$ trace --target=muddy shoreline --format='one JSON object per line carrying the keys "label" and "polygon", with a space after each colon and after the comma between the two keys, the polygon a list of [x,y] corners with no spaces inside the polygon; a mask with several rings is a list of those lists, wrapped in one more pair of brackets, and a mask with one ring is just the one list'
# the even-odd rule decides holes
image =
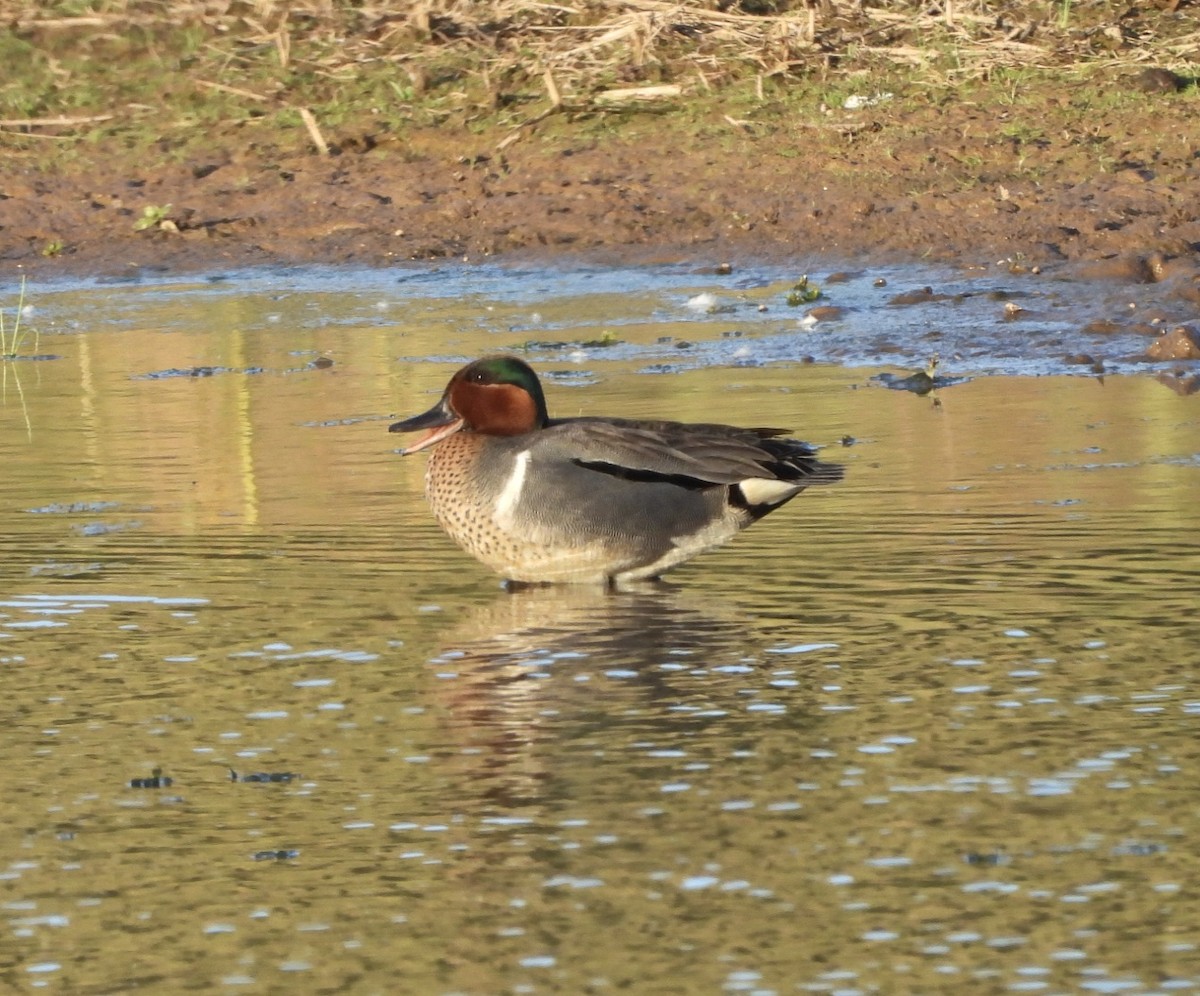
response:
{"label": "muddy shoreline", "polygon": [[915,124],[940,127],[882,152],[849,147],[831,158],[827,142],[814,143],[811,154],[782,153],[772,137],[736,133],[721,142],[657,148],[637,130],[600,141],[538,143],[533,136],[499,151],[487,140],[425,133],[402,142],[344,143],[333,156],[300,151],[272,156],[218,149],[208,157],[158,164],[104,152],[63,170],[32,162],[6,175],[0,200],[0,258],[9,276],[114,276],[142,271],[179,274],[263,265],[319,264],[382,267],[412,260],[587,257],[625,261],[694,261],[697,265],[810,258],[941,261],[969,266],[1060,267],[1075,275],[1133,282],[1170,281],[1185,300],[1200,303],[1200,172],[1191,153],[1155,167],[1133,145],[1125,163],[1098,172],[1071,142],[1041,150],[1047,168],[1033,179],[1026,163],[988,139],[965,140],[963,121],[944,116]]}

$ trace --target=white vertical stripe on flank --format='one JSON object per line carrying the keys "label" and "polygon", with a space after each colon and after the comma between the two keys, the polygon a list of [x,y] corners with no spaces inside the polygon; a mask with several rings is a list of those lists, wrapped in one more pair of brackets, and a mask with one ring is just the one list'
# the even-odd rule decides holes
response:
{"label": "white vertical stripe on flank", "polygon": [[522,493],[528,465],[530,460],[530,451],[526,450],[519,453],[516,458],[514,467],[511,473],[495,503],[494,512],[496,519],[511,521]]}

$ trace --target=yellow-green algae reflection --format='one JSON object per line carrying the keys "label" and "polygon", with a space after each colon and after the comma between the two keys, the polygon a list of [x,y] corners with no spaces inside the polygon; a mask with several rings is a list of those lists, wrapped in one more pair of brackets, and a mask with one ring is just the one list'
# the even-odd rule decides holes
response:
{"label": "yellow-green algae reflection", "polygon": [[[1186,991],[1200,985],[1200,862],[1193,840],[1200,802],[1198,407],[1147,378],[986,378],[927,399],[865,386],[870,372],[788,364],[648,376],[601,353],[541,358],[539,368],[589,375],[547,381],[553,410],[791,425],[849,466],[845,484],[809,494],[651,590],[544,589],[510,593],[436,531],[420,495],[424,458],[397,458],[387,419],[426,409],[456,364],[400,362],[396,357],[495,350],[504,339],[451,320],[440,342],[399,316],[375,324],[304,327],[281,303],[276,328],[265,328],[231,295],[205,315],[212,331],[159,332],[152,311],[127,328],[55,336],[59,360],[18,365],[28,423],[9,393],[0,419],[0,665],[6,702],[0,783],[1,982],[7,990],[75,993],[212,991],[385,993],[966,992]],[[143,378],[194,367],[263,371]],[[132,788],[158,770],[171,784]]]}

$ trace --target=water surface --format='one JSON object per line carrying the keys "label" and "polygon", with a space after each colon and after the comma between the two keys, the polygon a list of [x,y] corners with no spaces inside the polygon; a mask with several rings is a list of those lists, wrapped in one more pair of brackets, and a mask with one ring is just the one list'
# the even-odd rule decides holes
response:
{"label": "water surface", "polygon": [[[1135,366],[1127,376],[1028,376],[1029,349],[998,332],[991,358],[953,361],[967,381],[926,398],[877,386],[870,343],[888,337],[914,365],[930,345],[869,305],[841,328],[844,356],[777,303],[787,280],[763,272],[738,291],[689,273],[520,274],[448,269],[407,274],[252,275],[181,285],[59,287],[36,296],[45,362],[8,362],[0,426],[0,669],[8,702],[0,791],[5,840],[0,847],[0,978],[12,991],[147,992],[1176,992],[1200,987],[1195,829],[1200,711],[1195,605],[1200,582],[1200,410]],[[421,498],[424,457],[398,458],[388,420],[425,409],[463,358],[524,343],[544,373],[553,411],[790,425],[849,469],[844,485],[806,494],[723,549],[684,565],[663,585],[625,593],[569,588],[509,592],[438,532]],[[985,318],[953,321],[940,311],[946,334],[978,342]],[[1070,319],[1078,322],[1086,293],[1068,287]]]}

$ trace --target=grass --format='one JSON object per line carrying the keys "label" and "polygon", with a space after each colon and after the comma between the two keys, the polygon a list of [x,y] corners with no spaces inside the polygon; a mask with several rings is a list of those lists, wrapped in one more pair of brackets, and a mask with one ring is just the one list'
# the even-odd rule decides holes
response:
{"label": "grass", "polygon": [[[113,0],[0,0],[0,62],[11,70],[0,80],[0,132],[37,158],[103,140],[164,154],[212,147],[213,140],[291,148],[337,144],[377,132],[402,136],[409,129],[448,124],[472,133],[522,128],[549,110],[577,118],[621,114],[623,106],[658,107],[667,115],[736,98],[739,120],[745,107],[773,103],[795,109],[797,93],[823,92],[830,107],[849,96],[1010,80],[1015,103],[1021,79],[1053,73],[1161,65],[1194,80],[1200,43],[1193,19],[1112,0],[1019,0],[998,9],[979,0],[956,0],[952,7],[912,0],[866,5],[836,0],[816,7],[803,0],[745,0],[719,4],[694,0],[586,0],[568,5],[515,0],[410,0],[402,5],[373,0],[312,0],[305,4],[250,0],[237,4],[184,0],[170,4]],[[662,83],[680,86],[680,98],[660,104],[636,91]],[[632,91],[612,105],[611,91]]]}
{"label": "grass", "polygon": [[143,231],[147,229],[160,227],[164,221],[168,220],[168,216],[172,209],[172,205],[152,205],[144,206],[141,216],[133,224],[134,231]]}
{"label": "grass", "polygon": [[[11,328],[7,325],[4,315],[4,310],[0,307],[0,360],[13,360],[19,356],[22,345],[28,340],[30,333],[28,326],[23,323],[26,308],[25,303],[26,280],[22,277],[18,299]],[[26,429],[28,439],[32,442],[32,426],[19,375],[14,364],[13,369],[13,377]],[[8,387],[9,363],[5,363],[0,374],[0,403],[7,403]],[[33,342],[33,355],[37,354],[40,341],[40,336],[36,327],[32,330]]]}
{"label": "grass", "polygon": [[35,326],[31,331],[23,321],[26,309],[25,302],[26,280],[22,277],[18,299],[14,314],[13,323],[10,328],[6,322],[3,308],[0,308],[0,359],[12,359],[20,355],[21,346],[33,335],[33,353],[37,354],[40,343],[40,335]]}

